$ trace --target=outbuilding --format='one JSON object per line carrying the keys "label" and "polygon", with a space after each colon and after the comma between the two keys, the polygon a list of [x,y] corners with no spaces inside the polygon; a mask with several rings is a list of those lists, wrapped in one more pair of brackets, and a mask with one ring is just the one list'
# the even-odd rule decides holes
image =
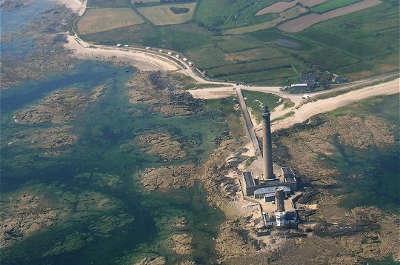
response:
{"label": "outbuilding", "polygon": [[268,200],[271,196],[271,194],[275,194],[276,190],[281,189],[283,189],[286,197],[287,196],[291,193],[291,191],[290,187],[286,186],[271,186],[269,187],[263,187],[255,190],[254,193],[254,197],[258,199],[261,199],[266,197],[264,196],[268,196]]}

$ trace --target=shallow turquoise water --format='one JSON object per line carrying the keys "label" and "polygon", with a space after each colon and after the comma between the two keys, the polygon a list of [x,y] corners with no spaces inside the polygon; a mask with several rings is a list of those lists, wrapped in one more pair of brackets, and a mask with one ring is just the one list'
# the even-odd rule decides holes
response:
{"label": "shallow turquoise water", "polygon": [[[2,91],[1,96],[1,102],[0,109],[2,113],[7,113],[22,107],[27,104],[35,102],[37,100],[42,98],[50,92],[58,89],[76,87],[84,89],[90,89],[97,85],[105,83],[108,80],[123,72],[108,65],[97,63],[93,61],[84,61],[77,64],[71,71],[64,73],[54,74],[43,80],[27,81],[15,87]],[[128,74],[134,71],[131,69],[126,69]]]}
{"label": "shallow turquoise water", "polygon": [[2,37],[0,41],[0,53],[3,59],[10,57],[14,59],[22,59],[36,47],[32,37],[27,34],[27,29],[35,20],[39,18],[42,13],[50,9],[55,7],[55,2],[47,0],[42,0],[38,1],[29,1],[27,5],[11,10],[1,10],[1,33]]}
{"label": "shallow turquoise water", "polygon": [[[128,102],[125,86],[126,81],[132,76],[133,68],[119,68],[95,62],[83,62],[70,72],[63,75],[54,75],[45,80],[25,83],[19,87],[10,89],[2,98],[2,109],[5,114],[2,119],[3,136],[1,153],[2,159],[2,192],[6,194],[24,187],[43,185],[43,189],[50,195],[63,197],[62,203],[69,201],[80,203],[75,197],[86,192],[97,192],[111,199],[117,208],[101,212],[89,211],[85,214],[75,211],[65,220],[47,230],[43,230],[3,251],[0,257],[4,264],[124,264],[128,257],[139,257],[146,253],[165,255],[171,264],[175,263],[177,257],[171,253],[160,242],[168,237],[170,228],[167,221],[179,216],[185,216],[189,221],[189,231],[193,234],[194,258],[202,264],[214,263],[212,239],[215,235],[218,224],[223,218],[221,213],[214,209],[208,207],[203,191],[198,184],[194,188],[165,193],[142,193],[136,183],[135,176],[139,170],[164,164],[158,158],[143,154],[136,148],[122,149],[121,145],[130,141],[136,134],[155,128],[167,131],[190,144],[184,144],[188,157],[184,160],[175,163],[201,162],[215,146],[214,139],[227,129],[223,116],[217,109],[205,107],[205,111],[192,116],[164,118],[157,114],[148,112],[146,105],[133,105]],[[106,84],[106,94],[95,104],[90,105],[86,111],[75,121],[70,123],[79,139],[69,151],[57,157],[43,156],[40,151],[26,146],[9,146],[5,144],[16,132],[33,128],[29,126],[14,124],[12,120],[13,111],[35,103],[52,91],[73,86],[83,89],[88,89],[100,84]],[[116,175],[122,184],[115,188],[99,187],[94,181],[83,182],[75,177],[82,174],[94,175],[93,181],[99,174]],[[76,236],[65,251],[54,251],[54,247],[66,241],[70,235]],[[106,219],[114,222],[109,224]]]}

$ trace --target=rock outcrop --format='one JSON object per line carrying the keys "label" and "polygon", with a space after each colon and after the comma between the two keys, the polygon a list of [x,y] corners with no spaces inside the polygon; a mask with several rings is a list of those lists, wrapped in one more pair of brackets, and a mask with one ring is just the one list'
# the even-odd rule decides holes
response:
{"label": "rock outcrop", "polygon": [[149,168],[145,170],[140,174],[139,179],[141,183],[145,190],[150,191],[154,190],[163,191],[167,191],[169,190],[192,186],[196,178],[196,167],[193,165],[186,165],[174,166],[170,165],[172,166],[168,166],[157,168]]}
{"label": "rock outcrop", "polygon": [[164,161],[168,161],[180,159],[184,158],[186,154],[184,150],[182,149],[181,144],[178,140],[174,139],[170,134],[162,132],[157,133],[151,133],[140,135],[134,138],[134,143],[137,145],[146,153],[151,155],[155,155],[159,157]]}

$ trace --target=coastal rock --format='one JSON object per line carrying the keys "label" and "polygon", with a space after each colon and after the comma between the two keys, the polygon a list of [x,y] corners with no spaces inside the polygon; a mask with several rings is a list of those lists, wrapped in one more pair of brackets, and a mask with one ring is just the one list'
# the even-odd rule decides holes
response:
{"label": "coastal rock", "polygon": [[181,159],[185,157],[185,153],[181,146],[180,142],[174,139],[170,134],[161,132],[159,133],[151,133],[140,135],[134,138],[134,143],[136,144],[147,154],[159,156],[162,160],[167,161]]}
{"label": "coastal rock", "polygon": [[166,259],[163,257],[160,256],[156,257],[146,257],[141,260],[138,262],[133,265],[165,265],[166,263]]}
{"label": "coastal rock", "polygon": [[98,86],[89,94],[84,93],[79,89],[74,88],[57,91],[48,96],[35,106],[18,112],[14,116],[15,123],[26,124],[37,124],[46,123],[61,124],[71,120],[77,116],[87,105],[88,103],[96,100],[103,94],[104,86]]}
{"label": "coastal rock", "polygon": [[219,230],[218,236],[215,242],[215,249],[217,253],[218,261],[223,262],[232,258],[252,254],[253,254],[257,251],[252,247],[252,245],[247,242],[246,239],[241,236],[241,229],[240,223],[234,220],[227,220],[222,224],[220,225]]}
{"label": "coastal rock", "polygon": [[68,126],[63,126],[61,127],[56,127],[40,129],[36,130],[27,136],[23,141],[25,144],[29,145],[34,148],[42,149],[45,154],[50,155],[58,155],[67,149],[77,141],[77,136],[71,133],[72,128]]}
{"label": "coastal rock", "polygon": [[80,111],[83,109],[88,99],[80,90],[76,89],[65,89],[67,90],[58,91],[45,98],[37,105],[25,110],[15,113],[14,119],[17,123],[24,124],[37,124],[50,122],[56,124],[60,124],[70,120]]}
{"label": "coastal rock", "polygon": [[143,171],[143,173],[138,177],[141,183],[145,190],[150,191],[155,190],[164,191],[186,187],[192,186],[196,177],[196,169],[194,165],[181,165],[179,166],[168,166],[157,168],[150,168]]}
{"label": "coastal rock", "polygon": [[179,217],[175,218],[172,222],[172,227],[173,227],[177,230],[186,230],[187,228],[188,222],[186,218],[184,217]]}
{"label": "coastal rock", "polygon": [[20,8],[25,7],[31,3],[31,0],[1,0],[0,3],[0,8],[3,10],[8,11],[12,11],[12,10]]}
{"label": "coastal rock", "polygon": [[[2,69],[0,76],[2,83],[1,89],[8,89],[19,84],[23,81],[30,80],[28,81],[43,79],[47,77],[49,73],[57,73],[62,74],[71,69],[77,61],[70,56],[70,51],[64,49],[63,45],[65,41],[59,37],[68,30],[73,15],[70,9],[61,5],[56,6],[54,5],[49,6],[46,2],[39,4],[48,6],[44,12],[37,11],[34,16],[27,17],[23,20],[27,25],[23,27],[17,27],[14,31],[6,30],[2,31],[2,44],[18,41],[25,41],[27,37],[33,45],[29,45],[29,51],[23,53],[23,56],[11,56],[5,52],[2,56]],[[36,1],[28,0],[2,0],[0,3],[2,11],[7,10],[13,12],[18,12],[23,9],[28,10],[34,8],[38,3],[30,5]],[[19,51],[20,44],[17,49]]]}
{"label": "coastal rock", "polygon": [[203,104],[202,100],[195,99],[186,91],[180,88],[181,86],[171,80],[171,77],[165,76],[159,72],[139,72],[128,82],[128,89],[129,101],[132,103],[146,103],[152,112],[156,112],[161,114],[165,117],[190,115],[200,110]]}
{"label": "coastal rock", "polygon": [[37,231],[51,226],[62,216],[61,209],[56,210],[50,207],[45,199],[45,198],[25,192],[14,197],[10,197],[8,203],[3,202],[1,207],[0,226],[0,249],[9,246],[15,242],[23,239],[27,236]]}
{"label": "coastal rock", "polygon": [[27,128],[26,130],[22,130],[15,134],[13,136],[7,143],[8,146],[16,146],[25,148],[27,147],[41,150],[43,155],[48,156],[55,156],[60,154],[64,152],[77,141],[78,137],[72,133],[72,127],[68,126],[55,126],[57,127],[43,128]]}
{"label": "coastal rock", "polygon": [[169,239],[169,245],[170,247],[176,254],[181,255],[187,255],[191,254],[192,250],[191,243],[192,245],[192,238],[189,234],[183,233],[181,234],[176,234],[172,235]]}

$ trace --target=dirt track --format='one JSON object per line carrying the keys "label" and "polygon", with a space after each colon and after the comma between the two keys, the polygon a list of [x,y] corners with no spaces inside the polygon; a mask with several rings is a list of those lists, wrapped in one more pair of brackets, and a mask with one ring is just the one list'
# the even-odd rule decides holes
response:
{"label": "dirt track", "polygon": [[295,111],[294,115],[282,120],[273,123],[272,128],[273,131],[293,126],[294,124],[301,123],[313,116],[321,113],[325,113],[336,109],[355,102],[372,97],[382,95],[391,95],[396,94],[400,92],[400,80],[398,77],[397,79],[376,85],[370,86],[333,97],[312,102],[303,105]]}
{"label": "dirt track", "polygon": [[227,87],[209,88],[205,88],[190,90],[189,91],[194,98],[207,99],[219,99],[228,97],[233,96],[235,95],[235,91],[233,86],[225,86]]}

